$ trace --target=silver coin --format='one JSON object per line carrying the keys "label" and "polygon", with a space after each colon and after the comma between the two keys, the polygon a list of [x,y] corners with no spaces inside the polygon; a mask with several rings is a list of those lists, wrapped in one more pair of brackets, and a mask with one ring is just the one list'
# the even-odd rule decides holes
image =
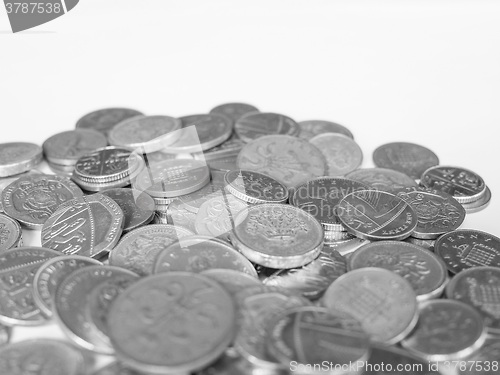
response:
{"label": "silver coin", "polygon": [[190,153],[195,153],[210,149],[221,144],[231,136],[233,125],[233,121],[224,115],[216,114],[201,114],[182,117],[180,119],[182,123],[182,128],[179,132],[180,136],[175,142],[162,150],[165,152],[177,154]]}
{"label": "silver coin", "polygon": [[76,124],[76,128],[97,130],[107,136],[110,130],[117,124],[132,117],[144,115],[142,113],[134,109],[124,108],[104,108],[88,113],[79,119]]}
{"label": "silver coin", "polygon": [[124,214],[116,202],[104,195],[96,193],[71,200],[60,206],[43,225],[41,236],[42,245],[66,255],[81,255],[94,258],[98,258],[108,253],[116,244],[120,238],[124,223]]}
{"label": "silver coin", "polygon": [[417,183],[411,178],[403,173],[394,170],[382,168],[364,168],[362,169],[358,169],[346,175],[345,177],[354,180],[364,183],[376,189],[392,193],[396,193],[403,188],[408,187],[416,187]]}
{"label": "silver coin", "polygon": [[77,129],[56,134],[46,140],[43,144],[43,150],[45,157],[49,163],[65,166],[73,166],[80,157],[99,148],[105,147],[107,144],[107,139],[103,134],[95,130],[81,129]]}
{"label": "silver coin", "polygon": [[318,256],[323,246],[323,229],[320,223],[311,215],[293,206],[281,204],[270,204],[267,203],[253,206],[243,210],[236,216],[233,230],[230,235],[232,244],[251,261],[263,266],[273,268],[294,268],[302,266],[310,262]]}
{"label": "silver coin", "polygon": [[20,246],[22,243],[22,230],[20,224],[15,220],[4,214],[0,214],[0,252],[6,250],[16,247]]}
{"label": "silver coin", "polygon": [[415,212],[406,202],[392,194],[384,191],[376,190],[364,190],[360,191],[356,191],[345,196],[340,202],[338,206],[337,213],[340,221],[347,231],[358,237],[370,240],[401,240],[410,236],[416,227],[418,222],[418,218]]}
{"label": "silver coin", "polygon": [[53,300],[56,290],[59,285],[68,275],[76,270],[86,266],[95,265],[102,265],[102,263],[96,260],[86,257],[74,255],[70,255],[66,256],[58,256],[47,261],[39,268],[34,276],[33,285],[33,297],[34,301],[40,310],[45,316],[50,318],[53,314]]}
{"label": "silver coin", "polygon": [[123,236],[118,244],[109,255],[109,261],[110,265],[128,269],[142,276],[149,275],[153,273],[155,259],[160,252],[179,239],[188,236],[195,234],[184,228],[166,224],[154,224],[138,228],[130,232]]}
{"label": "silver coin", "polygon": [[153,220],[155,208],[154,200],[147,194],[134,189],[122,188],[117,188],[103,191],[102,194],[109,197],[118,204],[124,214],[124,224],[123,233],[126,233],[141,226],[149,224]]}
{"label": "silver coin", "polygon": [[192,193],[202,188],[210,182],[210,170],[202,161],[183,159],[178,160],[169,160],[159,163],[147,166],[138,176],[133,186],[136,190],[144,191],[154,198],[173,198]]}
{"label": "silver coin", "polygon": [[9,343],[12,331],[11,328],[2,324],[0,324],[0,348],[3,344],[4,345]]}
{"label": "silver coin", "polygon": [[57,209],[59,205],[75,198],[83,196],[81,189],[68,178],[52,175],[38,174],[40,175],[29,175],[18,179],[7,186],[2,193],[2,202],[5,213],[19,222],[28,229],[41,229],[46,221]]}
{"label": "silver coin", "polygon": [[3,212],[3,206],[1,200],[1,195],[4,189],[10,184],[20,178],[35,174],[39,174],[43,173],[35,169],[30,170],[30,171],[8,177],[0,178],[0,212]]}
{"label": "silver coin", "polygon": [[243,148],[238,156],[237,163],[239,169],[256,171],[270,176],[284,184],[290,189],[310,179],[317,177],[324,176],[327,169],[326,160],[319,149],[307,141],[303,139],[285,135],[270,135],[263,136],[249,143]]}
{"label": "silver coin", "polygon": [[35,144],[20,142],[15,142],[11,143],[4,143],[0,144],[0,177],[8,177],[25,172],[37,166],[41,161],[43,156],[41,147]]}
{"label": "silver coin", "polygon": [[362,246],[350,256],[348,264],[350,270],[368,267],[374,267],[383,268],[396,273],[407,280],[413,288],[417,296],[417,300],[421,301],[434,298],[438,298],[443,292],[447,278],[447,270],[445,265],[442,260],[432,253],[418,246],[399,241],[379,241]]}
{"label": "silver coin", "polygon": [[425,249],[429,251],[434,252],[434,248],[435,242],[437,240],[427,240],[415,238],[411,236],[407,238],[403,240],[403,241],[416,245]]}
{"label": "silver coin", "polygon": [[119,362],[112,362],[112,363],[107,365],[107,366],[101,368],[92,374],[93,375],[148,375],[148,374],[134,370],[124,366],[124,365]]}
{"label": "silver coin", "polygon": [[208,269],[215,268],[231,269],[245,273],[257,278],[257,274],[251,262],[231,246],[223,242],[207,236],[201,236],[186,236],[173,243],[166,248],[160,251],[155,261],[154,269],[154,273],[178,271],[183,271],[197,273]]}
{"label": "silver coin", "polygon": [[412,353],[431,362],[460,360],[470,355],[479,349],[486,339],[486,333],[482,317],[475,309],[461,302],[450,300],[431,300],[423,302],[419,305],[419,324],[409,337],[402,341],[402,346]]}
{"label": "silver coin", "polygon": [[161,150],[175,142],[180,136],[181,123],[179,119],[168,116],[154,115],[156,116],[138,116],[127,119],[117,124],[109,131],[108,138],[110,145],[119,146],[138,150],[142,154],[155,152]]}
{"label": "silver coin", "polygon": [[486,325],[490,332],[496,334],[500,334],[500,314],[498,313],[500,306],[500,268],[496,267],[491,267],[477,266],[469,269],[463,270],[453,277],[446,288],[446,296],[451,299],[457,300],[467,304],[473,307],[482,314]]}
{"label": "silver coin", "polygon": [[163,216],[159,211],[156,211],[156,215],[160,215],[164,217],[166,221],[162,224],[169,224],[173,225],[187,229],[192,233],[196,233],[195,222],[196,218],[196,214],[184,208],[184,204],[177,200],[169,204]]}
{"label": "silver coin", "polygon": [[382,145],[373,152],[373,158],[374,164],[378,167],[396,170],[405,174],[416,180],[421,178],[423,172],[429,168],[439,164],[439,160],[435,153],[424,147],[416,144],[404,142],[395,142]]}
{"label": "silver coin", "polygon": [[476,173],[461,167],[445,166],[436,166],[428,169],[421,175],[421,184],[426,187],[443,191],[451,195],[460,203],[470,203],[479,199],[485,195],[486,191],[486,185],[483,179]]}
{"label": "silver coin", "polygon": [[328,167],[327,176],[343,176],[355,170],[361,165],[363,158],[363,152],[357,143],[350,138],[340,134],[328,133],[324,134],[316,135],[308,141],[316,146],[323,154],[326,159]]}
{"label": "silver coin", "polygon": [[144,167],[145,163],[140,155],[124,148],[119,147],[109,146],[94,151],[79,158],[72,173],[72,178],[79,186],[88,191],[101,191],[107,189],[127,186],[131,183]]}
{"label": "silver coin", "polygon": [[408,281],[388,270],[379,268],[364,268],[351,271],[341,276],[330,285],[323,297],[323,304],[328,308],[345,312],[359,320],[365,331],[370,336],[372,340],[390,345],[399,342],[411,332],[417,322],[418,316],[416,295]]}
{"label": "silver coin", "polygon": [[288,197],[288,190],[285,185],[282,184],[273,178],[261,173],[253,171],[239,170],[233,170],[227,172],[224,177],[225,185],[225,189],[234,196],[239,199],[252,204],[259,203],[283,203],[287,201]]}
{"label": "silver coin", "polygon": [[354,140],[354,138],[351,132],[345,127],[339,124],[333,122],[321,120],[309,120],[307,121],[303,121],[298,123],[300,130],[299,137],[303,138],[308,140],[318,135],[328,133],[332,133],[341,134],[346,136]]}
{"label": "silver coin", "polygon": [[262,286],[249,287],[236,294],[235,299],[237,310],[237,326],[238,328],[234,342],[234,346],[238,353],[248,361],[265,373],[265,371],[282,371],[288,369],[286,367],[268,355],[266,348],[266,341],[270,326],[276,317],[289,309],[298,307],[309,306],[310,302],[306,299],[292,292],[282,288],[262,285]]}
{"label": "silver coin", "polygon": [[39,247],[23,247],[15,249],[9,250],[0,253],[0,296],[0,323],[10,325],[30,326],[43,324],[45,319],[34,301],[32,284],[35,274],[44,262],[59,255],[57,252]]}
{"label": "silver coin", "polygon": [[286,116],[277,113],[259,112],[255,112],[251,113],[248,113],[237,120],[235,124],[235,132],[241,140],[247,143],[266,135],[281,135],[298,136],[300,129],[297,123],[292,119]]}
{"label": "silver coin", "polygon": [[228,171],[230,170],[237,169],[236,165],[237,157],[245,143],[243,142],[233,133],[231,137],[223,143],[218,146],[214,147],[203,152],[193,153],[192,156],[197,160],[204,160],[212,170]]}
{"label": "silver coin", "polygon": [[338,253],[335,249],[324,245],[319,256],[311,262],[300,268],[287,269],[268,269],[267,274],[259,273],[264,285],[280,287],[293,291],[303,296],[312,300],[321,297],[330,284],[347,271],[345,258]]}
{"label": "silver coin", "polygon": [[254,112],[260,112],[257,108],[251,105],[243,103],[225,103],[220,105],[219,105],[210,110],[210,113],[221,114],[226,116],[230,118],[234,123],[243,116],[249,113]]}
{"label": "silver coin", "polygon": [[[286,311],[271,322],[267,342],[267,351],[269,355],[291,369],[299,373],[308,374],[318,373],[317,371],[297,370],[299,368],[322,368],[321,374],[336,375],[362,373],[362,368],[360,364],[367,360],[370,352],[369,339],[358,320],[345,313],[339,311],[335,312],[325,308],[312,306],[291,309]],[[357,364],[357,371],[345,371],[353,362]]]}
{"label": "silver coin", "polygon": [[0,348],[0,373],[7,375],[47,374],[54,375],[82,375],[86,374],[85,358],[82,353],[64,341],[49,339],[36,339],[17,342]]}
{"label": "silver coin", "polygon": [[448,269],[452,273],[459,273],[465,269],[480,266],[489,266],[500,267],[500,238],[482,231],[465,229],[452,231],[443,235],[437,239],[434,246],[435,253],[443,259]]}
{"label": "silver coin", "polygon": [[83,348],[96,353],[107,354],[113,354],[114,352],[109,339],[107,326],[110,306],[120,293],[138,280],[139,276],[132,272],[121,268],[109,266],[88,266],[79,269],[68,275],[59,285],[54,296],[54,313],[60,326],[71,341]]}
{"label": "silver coin", "polygon": [[325,230],[325,238],[326,236],[326,231],[345,231],[337,215],[338,206],[341,200],[347,195],[355,191],[364,190],[368,190],[369,186],[356,181],[343,178],[325,177],[320,177],[308,181],[301,185],[295,188],[289,203],[307,212],[316,218],[323,226]]}
{"label": "silver coin", "polygon": [[478,212],[486,208],[489,204],[491,200],[492,195],[490,190],[487,185],[486,188],[484,195],[476,201],[468,203],[463,203],[462,205],[468,214]]}
{"label": "silver coin", "polygon": [[418,222],[416,227],[411,236],[422,239],[435,239],[447,232],[457,229],[463,222],[465,218],[466,212],[462,205],[456,201],[453,197],[448,194],[438,190],[418,187],[410,187],[400,190],[396,195],[410,205],[418,216]]}
{"label": "silver coin", "polygon": [[109,333],[118,358],[129,366],[139,370],[157,374],[179,374],[199,370],[216,360],[226,349],[234,336],[235,320],[235,308],[231,297],[225,289],[212,279],[196,274],[184,272],[168,272],[144,278],[130,287],[119,296],[113,304],[109,314],[114,318],[108,320]]}

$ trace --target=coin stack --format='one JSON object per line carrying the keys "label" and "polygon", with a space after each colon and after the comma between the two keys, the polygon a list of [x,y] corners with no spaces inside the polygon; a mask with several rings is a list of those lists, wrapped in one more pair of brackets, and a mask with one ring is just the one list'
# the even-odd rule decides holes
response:
{"label": "coin stack", "polygon": [[[53,375],[166,374],[226,375],[243,374],[370,374],[393,373],[437,374],[443,371],[465,374],[498,373],[500,342],[500,237],[474,229],[460,229],[466,215],[485,208],[492,196],[482,177],[465,168],[441,166],[435,153],[423,146],[402,142],[382,144],[373,154],[374,168],[360,168],[364,156],[352,133],[341,124],[319,120],[299,121],[240,102],[218,105],[208,113],[178,118],[160,115],[149,116],[128,108],[106,108],[82,116],[74,129],[51,136],[43,143],[43,154],[54,174],[39,173],[42,147],[25,143],[0,144],[0,200],[5,213],[0,215],[0,374],[18,375],[32,370]],[[10,342],[17,330],[45,324],[53,319],[67,340],[41,339]],[[39,230],[42,247],[23,246],[22,231]]]}

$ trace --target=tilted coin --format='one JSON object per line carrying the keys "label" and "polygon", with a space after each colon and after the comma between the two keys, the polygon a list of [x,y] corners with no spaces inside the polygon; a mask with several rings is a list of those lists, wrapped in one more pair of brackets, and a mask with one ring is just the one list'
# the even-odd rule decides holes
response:
{"label": "tilted coin", "polygon": [[12,248],[17,247],[22,245],[22,230],[20,224],[15,220],[4,214],[0,214],[0,251],[8,250]]}
{"label": "tilted coin", "polygon": [[461,363],[458,369],[460,375],[490,375],[494,371],[498,371],[500,360],[500,337],[487,337],[485,342],[481,347],[478,352],[467,358]]}
{"label": "tilted coin", "polygon": [[351,193],[345,196],[338,205],[337,214],[341,222],[347,231],[359,237],[369,240],[401,240],[409,236],[417,226],[418,218],[413,209],[403,200],[388,192],[376,190],[364,190]]}
{"label": "tilted coin", "polygon": [[230,118],[234,123],[243,116],[249,113],[254,112],[260,112],[257,108],[251,105],[244,103],[225,103],[220,105],[219,105],[210,110],[210,113],[222,114]]}
{"label": "tilted coin", "polygon": [[79,346],[90,351],[103,354],[113,354],[114,352],[109,339],[107,326],[109,322],[108,316],[115,318],[108,314],[111,305],[120,293],[138,280],[139,276],[132,272],[121,268],[101,265],[102,266],[89,266],[81,268],[69,274],[58,286],[54,298],[54,313],[60,326],[67,335],[70,340]]}
{"label": "tilted coin", "polygon": [[11,328],[2,324],[0,324],[0,347],[5,344],[9,343],[11,335]]}
{"label": "tilted coin", "polygon": [[332,133],[341,134],[346,136],[354,140],[353,134],[345,127],[339,124],[333,122],[321,120],[309,120],[307,121],[303,121],[298,123],[300,130],[299,137],[303,138],[308,140],[318,135],[328,133]]}
{"label": "tilted coin", "polygon": [[342,275],[347,272],[345,258],[338,253],[335,249],[324,245],[319,256],[311,262],[302,267],[287,270],[283,269],[278,270],[274,269],[270,269],[266,270],[266,274],[259,273],[264,285],[275,286],[291,290],[309,299],[316,299],[320,297],[333,281]]}
{"label": "tilted coin", "polygon": [[97,193],[96,194],[79,197],[65,203],[58,208],[43,225],[41,236],[42,245],[66,255],[81,255],[94,258],[98,258],[108,253],[116,244],[120,238],[124,223],[124,214],[116,202],[104,195]]}
{"label": "tilted coin", "polygon": [[46,261],[37,271],[34,276],[33,285],[33,295],[34,301],[42,313],[47,317],[53,316],[53,300],[58,286],[69,274],[80,268],[92,265],[103,265],[99,261],[86,257],[74,255],[68,255],[66,256],[58,256]]}
{"label": "tilted coin", "polygon": [[351,271],[341,276],[330,285],[323,297],[323,304],[328,308],[345,312],[358,319],[372,340],[390,345],[400,341],[411,332],[417,322],[418,316],[416,295],[408,281],[395,273],[382,268],[364,268]]}
{"label": "tilted coin", "polygon": [[248,113],[240,118],[236,121],[234,130],[241,140],[248,143],[260,137],[267,135],[273,135],[277,134],[293,136],[298,136],[300,129],[297,123],[292,119],[286,116],[277,113],[259,112],[255,112],[253,113]]}
{"label": "tilted coin", "polygon": [[221,194],[210,199],[202,204],[199,209],[195,219],[194,225],[197,233],[203,235],[217,237],[227,240],[230,233],[233,229],[236,216],[247,207],[246,203],[229,194]]}
{"label": "tilted coin", "polygon": [[460,203],[469,203],[477,200],[485,194],[486,190],[486,185],[483,179],[476,173],[461,167],[445,166],[436,166],[428,169],[421,175],[421,184],[426,187],[432,188],[443,191],[451,195]]}
{"label": "tilted coin", "polygon": [[195,235],[191,231],[177,226],[165,224],[152,224],[134,230],[123,236],[118,244],[109,254],[109,261],[110,265],[128,269],[142,276],[152,274],[155,260],[160,252],[179,239],[188,236]]}
{"label": "tilted coin", "polygon": [[328,176],[343,176],[355,170],[361,165],[363,158],[363,154],[361,149],[357,143],[350,138],[340,134],[328,133],[315,136],[308,141],[317,147],[322,152],[326,159],[328,168],[327,173]]}
{"label": "tilted coin", "polygon": [[226,173],[224,177],[226,190],[234,196],[239,199],[252,204],[259,203],[284,203],[288,198],[288,189],[282,184],[271,177],[254,171],[238,170],[233,170]]}
{"label": "tilted coin", "polygon": [[469,213],[473,213],[478,212],[486,208],[489,204],[491,200],[492,195],[490,190],[487,185],[486,188],[485,192],[483,196],[477,200],[469,203],[463,203],[462,205],[468,214]]}
{"label": "tilted coin", "polygon": [[[351,363],[361,363],[367,360],[370,352],[369,338],[363,330],[359,321],[345,313],[339,311],[335,312],[325,308],[312,306],[295,308],[287,311],[275,318],[271,324],[267,340],[267,350],[268,354],[292,370],[302,374],[313,374],[317,371],[301,371],[301,367],[311,366],[313,368],[321,368],[327,362],[330,370],[322,369],[324,374],[346,374],[341,370],[342,366],[348,367]],[[357,373],[362,373],[362,366],[358,366]]]}
{"label": "tilted coin", "polygon": [[416,187],[417,183],[407,175],[403,173],[394,170],[382,168],[362,168],[349,173],[344,177],[361,182],[379,190],[390,192],[395,194],[401,189],[407,187]]}
{"label": "tilted coin", "polygon": [[477,266],[469,269],[463,270],[452,278],[446,289],[446,296],[451,299],[457,300],[467,304],[473,307],[482,314],[486,325],[490,332],[500,334],[500,268],[494,267]]}
{"label": "tilted coin", "polygon": [[401,172],[416,180],[421,178],[423,172],[429,168],[439,164],[439,160],[435,153],[425,147],[416,144],[404,142],[394,142],[385,144],[377,148],[373,153],[373,159],[374,163],[377,167],[391,169]]}
{"label": "tilted coin", "polygon": [[54,375],[82,375],[86,374],[84,357],[82,353],[67,343],[63,341],[51,339],[37,339],[22,341],[9,345],[0,348],[0,373],[7,375],[47,374]]}
{"label": "tilted coin", "polygon": [[117,188],[103,191],[102,194],[109,197],[116,202],[124,213],[124,223],[123,234],[142,226],[148,224],[153,220],[155,208],[154,200],[147,194],[134,189],[124,188]]}
{"label": "tilted coin", "polygon": [[356,181],[343,178],[325,177],[320,177],[308,181],[301,185],[295,188],[289,203],[307,212],[316,218],[323,226],[326,231],[345,231],[337,216],[337,208],[342,198],[355,191],[370,189],[367,185]]}
{"label": "tilted coin", "polygon": [[192,193],[179,196],[179,208],[183,208],[193,213],[197,213],[199,210],[202,204],[214,197],[220,196],[221,192],[224,188],[223,184],[213,180],[202,188]]}
{"label": "tilted coin", "polygon": [[441,299],[422,302],[419,306],[419,321],[417,326],[410,336],[402,341],[402,346],[412,353],[429,361],[450,361],[463,359],[478,350],[487,337],[482,317],[475,309],[462,302]]}
{"label": "tilted coin", "polygon": [[265,203],[242,210],[235,219],[235,226],[231,235],[231,243],[251,261],[266,267],[275,268],[294,268],[302,266],[310,262],[317,257],[323,246],[323,230],[320,223],[311,215],[295,207],[281,204],[271,204]]}
{"label": "tilted coin", "polygon": [[307,141],[303,139],[285,135],[271,135],[267,136],[263,136],[249,143],[243,148],[238,156],[237,162],[238,168],[248,170],[256,171],[270,176],[281,182],[290,188],[316,177],[324,176],[327,169],[326,159],[319,149]]}
{"label": "tilted coin", "polygon": [[385,346],[373,344],[372,343],[370,357],[365,366],[365,370],[364,374],[369,375],[384,375],[390,373],[396,373],[408,375],[441,375],[442,373],[438,371],[436,364],[433,364],[418,357],[406,351],[394,346]]}
{"label": "tilted coin", "polygon": [[43,324],[45,319],[34,301],[32,285],[35,273],[44,262],[61,254],[52,250],[36,247],[22,247],[5,251],[0,254],[0,323],[11,326],[13,325],[30,326]]}
{"label": "tilted coin", "polygon": [[210,171],[204,162],[195,160],[182,159],[178,160],[169,160],[147,166],[138,176],[133,187],[138,190],[144,191],[153,197],[164,198],[171,198],[192,193],[202,188],[210,182]]}
{"label": "tilted coin", "polygon": [[72,178],[79,186],[88,191],[101,191],[106,189],[122,187],[130,185],[132,180],[139,174],[144,167],[144,161],[138,153],[134,153],[127,149],[119,147],[109,146],[94,151],[79,158],[72,173]]}
{"label": "tilted coin", "polygon": [[443,292],[447,278],[447,270],[443,261],[432,253],[418,246],[399,241],[379,241],[365,245],[354,252],[349,259],[348,265],[350,270],[368,267],[373,267],[384,268],[390,271],[394,272],[407,280],[413,288],[417,296],[417,300],[420,301],[439,297]]}
{"label": "tilted coin", "polygon": [[324,233],[324,244],[327,245],[334,244],[339,241],[344,241],[355,238],[357,237],[348,232],[343,230],[339,231],[329,230],[325,230]]}
{"label": "tilted coin", "polygon": [[207,269],[199,273],[202,275],[213,279],[220,284],[233,296],[242,290],[248,287],[258,286],[262,284],[257,278],[246,273],[232,269],[222,268],[214,268],[210,269]]}
{"label": "tilted coin", "polygon": [[57,209],[59,205],[74,198],[83,196],[81,189],[75,184],[67,178],[55,175],[50,175],[40,174],[38,175],[29,175],[18,179],[7,186],[2,193],[2,202],[5,213],[18,221],[24,226],[29,229],[41,229],[46,221]]}
{"label": "tilted coin", "polygon": [[264,286],[256,286],[247,288],[238,293],[235,298],[236,305],[238,313],[237,320],[238,329],[234,343],[235,348],[241,356],[254,365],[259,367],[263,371],[282,371],[288,368],[272,358],[267,354],[266,345],[266,339],[271,325],[274,319],[285,311],[297,307],[310,306],[308,300],[294,293],[278,287]]}
{"label": "tilted coin", "polygon": [[463,222],[465,218],[466,212],[463,206],[451,196],[449,194],[433,189],[417,187],[408,187],[395,194],[402,199],[412,207],[418,217],[417,226],[410,236],[422,239],[435,239],[447,232],[457,229]]}
{"label": "tilted coin", "polygon": [[117,124],[109,131],[108,136],[109,143],[114,146],[118,146],[137,149],[143,154],[161,150],[170,145],[178,139],[180,135],[178,131],[181,127],[181,123],[179,119],[168,116],[157,115],[153,116],[137,116],[126,119]]}
{"label": "tilted coin", "polygon": [[43,155],[41,147],[35,144],[22,142],[14,142],[10,143],[0,143],[0,177],[8,177],[25,172],[37,166],[41,162]]}
{"label": "tilted coin", "polygon": [[233,127],[233,123],[231,119],[221,114],[201,114],[181,117],[182,129],[178,131],[179,135],[177,140],[163,149],[164,152],[178,154],[197,153],[212,148],[221,144],[231,136]]}
{"label": "tilted coin", "polygon": [[105,147],[107,144],[107,139],[103,134],[97,131],[85,129],[77,129],[56,134],[46,140],[43,144],[43,151],[46,158],[49,163],[66,166],[73,166],[80,157],[99,148]]}
{"label": "tilted coin", "polygon": [[51,171],[55,174],[66,177],[71,177],[75,166],[73,165],[68,166],[64,165],[60,165],[49,162],[48,161],[48,165]]}
{"label": "tilted coin", "polygon": [[328,244],[325,240],[325,245],[337,251],[340,255],[344,256],[348,256],[360,247],[370,242],[370,241],[356,237],[352,237],[354,238],[349,238],[345,240],[336,241]]}
{"label": "tilted coin", "polygon": [[246,273],[257,278],[257,273],[249,260],[231,246],[223,242],[207,236],[198,236],[187,236],[182,238],[160,251],[155,261],[154,273],[178,271],[184,271],[198,273],[205,270],[213,268],[224,268],[231,269]]}
{"label": "tilted coin", "polygon": [[463,270],[468,268],[480,266],[489,266],[500,267],[500,238],[487,233],[476,230],[456,230],[445,234],[436,240],[434,247],[435,253],[441,257],[447,266],[449,271],[453,273],[458,273]]}
{"label": "tilted coin", "polygon": [[169,272],[145,278],[136,283],[120,294],[111,307],[109,315],[114,318],[108,321],[109,333],[118,358],[131,367],[152,373],[163,374],[177,374],[201,369],[212,362],[222,354],[233,338],[235,326],[235,308],[231,297],[225,289],[212,279],[196,274],[184,272]]}
{"label": "tilted coin", "polygon": [[144,115],[142,113],[134,109],[124,108],[104,108],[88,113],[79,119],[76,124],[76,128],[85,129],[92,129],[100,132],[107,136],[110,130],[117,124],[132,117]]}

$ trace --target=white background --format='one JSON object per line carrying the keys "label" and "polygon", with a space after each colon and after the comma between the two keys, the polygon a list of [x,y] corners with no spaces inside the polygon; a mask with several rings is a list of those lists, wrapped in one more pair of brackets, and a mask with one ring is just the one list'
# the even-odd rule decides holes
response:
{"label": "white background", "polygon": [[207,112],[214,106],[227,101],[249,102],[262,110],[283,113],[297,120],[320,119],[335,121],[349,128],[364,152],[363,167],[372,167],[372,151],[381,144],[394,141],[409,141],[428,147],[438,155],[442,164],[462,166],[480,173],[494,194],[487,210],[469,215],[462,227],[482,230],[500,236],[498,221],[500,210],[499,144],[500,108],[500,1],[440,1],[436,0],[404,1],[242,1],[82,0],[65,16],[26,32],[11,34],[6,13],[0,7],[0,141],[30,141],[40,144],[54,133],[73,128],[77,118],[90,111],[107,106],[127,106],[151,114],[184,115]]}

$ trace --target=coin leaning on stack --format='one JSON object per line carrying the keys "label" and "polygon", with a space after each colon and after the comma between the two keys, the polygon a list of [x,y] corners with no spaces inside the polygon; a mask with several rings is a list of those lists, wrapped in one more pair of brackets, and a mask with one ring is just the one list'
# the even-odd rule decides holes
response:
{"label": "coin leaning on stack", "polygon": [[[460,228],[467,214],[486,208],[492,195],[482,177],[465,168],[441,166],[435,153],[422,146],[404,142],[383,144],[372,154],[376,168],[360,168],[364,155],[346,126],[323,120],[295,121],[289,116],[263,111],[244,103],[225,103],[207,113],[181,117],[145,115],[133,109],[111,108],[94,111],[79,119],[75,129],[57,134],[44,141],[43,154],[54,174],[39,173],[42,147],[24,143],[0,144],[0,199],[5,212],[0,217],[0,374],[23,374],[30,362],[42,373],[73,375],[146,374],[344,374],[379,373],[380,364],[423,366],[421,373],[435,373],[449,361],[473,361],[468,373],[480,371],[477,362],[498,370],[500,283],[500,238],[478,230]],[[47,323],[52,318],[74,347],[61,340],[41,339],[9,343],[13,330]],[[23,247],[22,230],[40,230],[42,247]],[[88,351],[94,354],[97,362],[88,359]]]}

